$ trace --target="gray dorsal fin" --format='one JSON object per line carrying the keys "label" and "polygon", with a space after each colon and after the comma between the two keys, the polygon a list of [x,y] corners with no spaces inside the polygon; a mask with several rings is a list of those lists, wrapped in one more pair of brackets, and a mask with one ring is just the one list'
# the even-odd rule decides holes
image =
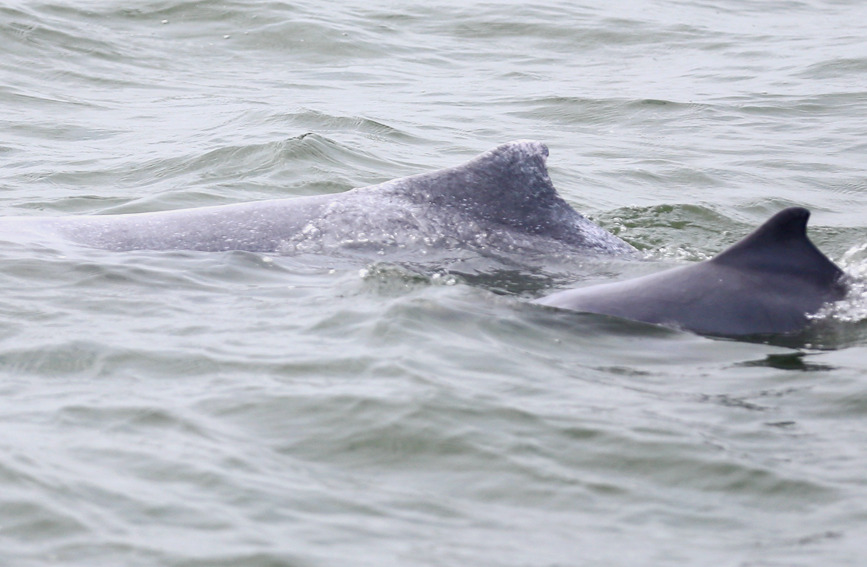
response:
{"label": "gray dorsal fin", "polygon": [[548,148],[538,141],[519,140],[500,145],[459,166],[395,180],[381,186],[381,190],[393,192],[417,204],[455,211],[463,217],[487,223],[493,228],[502,227],[524,235],[536,235],[555,239],[572,246],[610,252],[630,253],[634,250],[626,243],[595,225],[580,214],[561,198],[552,183],[546,168]]}
{"label": "gray dorsal fin", "polygon": [[806,228],[810,213],[807,209],[799,207],[791,207],[777,213],[752,233],[712,259],[714,263],[752,270],[772,270],[779,273],[789,273],[793,276],[809,279],[819,284],[832,285],[842,277],[843,272],[819,250],[807,237]]}
{"label": "gray dorsal fin", "polygon": [[512,218],[516,220],[526,218],[527,214],[562,202],[548,175],[546,161],[549,154],[547,147],[542,143],[528,140],[519,140],[500,145],[459,166],[406,178],[392,182],[403,184],[402,191],[428,203],[465,207],[472,206],[476,213],[491,219]]}

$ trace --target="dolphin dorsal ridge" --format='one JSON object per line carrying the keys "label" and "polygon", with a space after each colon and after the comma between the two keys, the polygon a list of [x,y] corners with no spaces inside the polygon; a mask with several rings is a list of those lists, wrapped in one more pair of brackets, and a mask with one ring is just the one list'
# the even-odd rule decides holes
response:
{"label": "dolphin dorsal ridge", "polygon": [[[398,180],[392,184],[393,188],[420,202],[463,209],[478,217],[512,226],[519,226],[526,229],[550,225],[552,212],[564,210],[569,207],[559,196],[548,175],[546,165],[549,150],[543,143],[527,140],[518,140],[501,145],[460,166]],[[581,217],[573,211],[569,216]]]}
{"label": "dolphin dorsal ridge", "polygon": [[783,210],[776,214],[749,235],[712,259],[712,263],[750,270],[770,271],[810,280],[819,285],[832,286],[842,278],[843,272],[816,247],[809,239],[806,232],[807,223],[810,213],[806,208],[792,207]]}

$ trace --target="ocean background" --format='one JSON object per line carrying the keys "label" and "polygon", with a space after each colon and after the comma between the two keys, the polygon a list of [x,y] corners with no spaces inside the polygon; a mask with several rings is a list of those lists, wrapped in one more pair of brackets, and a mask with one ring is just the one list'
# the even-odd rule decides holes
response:
{"label": "ocean background", "polygon": [[508,140],[530,138],[548,144],[551,179],[572,206],[642,250],[650,263],[605,261],[588,272],[578,265],[492,267],[465,274],[432,265],[420,270],[374,258],[360,263],[246,253],[114,252],[0,241],[0,564],[7,566],[637,566],[852,566],[867,562],[867,302],[862,285],[811,336],[762,342],[725,340],[528,305],[527,299],[589,279],[612,280],[642,267],[699,261],[724,249],[784,206],[811,209],[810,235],[817,245],[863,284],[867,265],[867,5],[860,0],[667,0],[592,2],[322,2],[145,0],[141,2],[4,2],[0,8],[0,211],[3,216],[106,214],[162,210],[337,192],[455,165]]}

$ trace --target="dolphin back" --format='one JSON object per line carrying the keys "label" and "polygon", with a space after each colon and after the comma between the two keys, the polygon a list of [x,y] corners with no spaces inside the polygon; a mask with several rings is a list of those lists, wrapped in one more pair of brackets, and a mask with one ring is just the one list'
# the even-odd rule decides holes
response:
{"label": "dolphin back", "polygon": [[14,229],[31,226],[87,246],[116,250],[189,250],[216,251],[239,250],[285,254],[337,254],[356,251],[405,256],[413,251],[470,249],[491,254],[578,252],[630,253],[634,248],[581,216],[556,193],[545,166],[548,150],[541,142],[517,141],[501,145],[461,165],[341,193],[169,211],[114,215],[91,215],[11,220],[3,218],[0,226],[15,224]]}
{"label": "dolphin back", "polygon": [[578,311],[602,314],[689,330],[704,334],[727,336],[792,333],[804,329],[810,322],[809,316],[819,311],[824,304],[842,299],[847,291],[843,272],[808,240],[805,227],[810,212],[801,208],[791,208],[780,212],[748,236],[710,260],[633,279],[559,292],[537,300],[541,304]]}

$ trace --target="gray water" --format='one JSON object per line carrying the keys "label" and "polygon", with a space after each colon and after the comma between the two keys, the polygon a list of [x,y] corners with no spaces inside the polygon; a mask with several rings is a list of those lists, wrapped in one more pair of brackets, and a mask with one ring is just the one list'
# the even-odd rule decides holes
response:
{"label": "gray water", "polygon": [[[634,263],[606,261],[587,274],[580,266],[494,266],[467,275],[434,266],[423,272],[398,264],[236,253],[130,252],[64,249],[8,242],[0,250],[0,564],[13,566],[650,565],[768,566],[859,565],[867,559],[867,302],[859,289],[810,336],[767,343],[722,340],[528,305],[525,300],[580,279],[609,279],[638,271]],[[456,164],[507,140],[530,138],[547,143],[552,181],[573,206],[644,251],[655,262],[694,262],[716,253],[786,205],[809,207],[813,241],[856,278],[867,272],[867,39],[867,4],[859,1],[697,1],[497,3],[435,2],[166,2],[7,2],[0,9],[0,203],[3,215],[108,214],[160,210],[335,192]]]}

